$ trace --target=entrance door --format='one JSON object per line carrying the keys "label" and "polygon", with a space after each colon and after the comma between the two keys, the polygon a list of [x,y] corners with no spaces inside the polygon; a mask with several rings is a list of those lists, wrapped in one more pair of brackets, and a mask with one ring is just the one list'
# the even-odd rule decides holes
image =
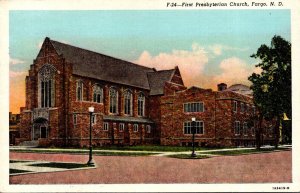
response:
{"label": "entrance door", "polygon": [[45,126],[41,126],[40,128],[41,134],[40,133],[40,138],[47,138],[47,128]]}
{"label": "entrance door", "polygon": [[129,144],[130,142],[130,135],[128,125],[129,124],[125,124],[124,133],[124,144]]}

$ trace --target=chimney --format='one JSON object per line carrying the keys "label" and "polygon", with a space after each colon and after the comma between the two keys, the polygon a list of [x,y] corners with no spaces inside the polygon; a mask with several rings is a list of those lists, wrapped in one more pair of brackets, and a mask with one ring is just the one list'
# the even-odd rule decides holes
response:
{"label": "chimney", "polygon": [[227,89],[227,84],[223,83],[221,83],[217,85],[218,87],[218,91],[222,91]]}

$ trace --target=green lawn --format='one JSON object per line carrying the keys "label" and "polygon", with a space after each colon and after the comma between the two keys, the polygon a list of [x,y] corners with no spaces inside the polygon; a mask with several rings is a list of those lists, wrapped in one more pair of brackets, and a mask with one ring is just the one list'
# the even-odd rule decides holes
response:
{"label": "green lawn", "polygon": [[[276,150],[273,148],[265,148],[263,149],[258,150],[256,149],[248,149],[236,150],[224,151],[220,151],[206,152],[206,154],[221,155],[232,155],[230,156],[245,154],[262,153],[274,152]],[[288,150],[289,149],[281,148],[277,150],[276,151]]]}
{"label": "green lawn", "polygon": [[[87,154],[90,152],[86,151],[80,151],[80,148],[79,150],[69,151],[62,149],[50,149],[44,150],[46,149],[40,149],[36,148],[36,149],[15,149],[9,151],[13,152],[32,153],[58,153],[77,154]],[[95,152],[94,150],[93,155],[106,156],[143,156],[154,155],[157,153],[141,152]]]}
{"label": "green lawn", "polygon": [[[135,146],[114,146],[100,147],[96,147],[93,149],[106,150],[122,150],[141,151],[149,151],[166,152],[174,152],[187,151],[191,151],[192,149],[192,147],[184,146],[168,146],[150,145],[139,145]],[[222,148],[217,148],[199,147],[195,147],[195,151],[203,150],[220,149]]]}
{"label": "green lawn", "polygon": [[10,160],[9,163],[21,163],[30,162],[30,161],[16,160]]}
{"label": "green lawn", "polygon": [[173,155],[168,155],[167,157],[182,159],[201,159],[210,158],[210,156],[204,155],[198,155],[197,153],[196,157],[191,157],[191,154],[175,154]]}
{"label": "green lawn", "polygon": [[9,172],[10,174],[23,173],[32,172],[30,171],[24,170],[14,169],[10,169]]}
{"label": "green lawn", "polygon": [[44,163],[32,164],[28,166],[44,167],[59,168],[72,169],[79,168],[90,167],[86,164],[74,163],[61,163],[52,162],[48,163]]}

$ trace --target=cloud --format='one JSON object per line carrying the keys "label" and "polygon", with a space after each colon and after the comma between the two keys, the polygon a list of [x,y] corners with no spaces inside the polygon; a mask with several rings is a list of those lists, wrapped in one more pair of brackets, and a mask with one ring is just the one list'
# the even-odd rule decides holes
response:
{"label": "cloud", "polygon": [[10,58],[9,60],[9,64],[12,65],[22,64],[26,62],[25,61],[15,58]]}
{"label": "cloud", "polygon": [[37,48],[40,49],[41,49],[42,45],[43,45],[43,41],[39,41],[41,42],[38,42]]}
{"label": "cloud", "polygon": [[217,56],[218,56],[222,55],[223,51],[246,51],[250,49],[246,47],[244,48],[234,47],[226,45],[219,44],[216,44],[208,46],[208,50],[212,51],[213,54]]}
{"label": "cloud", "polygon": [[10,71],[9,73],[9,77],[12,78],[16,78],[24,76],[25,77],[27,73],[28,72],[19,71],[21,72]]}
{"label": "cloud", "polygon": [[213,76],[211,80],[211,83],[215,84],[213,85],[212,85],[215,90],[218,83],[224,82],[229,86],[233,84],[242,83],[240,84],[250,85],[250,80],[249,82],[248,78],[253,72],[257,73],[261,73],[261,69],[257,68],[253,65],[247,65],[247,63],[241,59],[236,57],[233,57],[225,59],[224,60],[220,62],[219,68],[221,69],[221,73]]}
{"label": "cloud", "polygon": [[191,50],[174,50],[169,53],[160,53],[156,56],[152,56],[148,51],[144,51],[134,63],[140,64],[149,67],[155,68],[158,70],[172,69],[176,66],[178,66],[181,72],[183,78],[186,85],[191,85],[191,83],[196,81],[199,75],[203,73],[205,66],[208,62],[208,58],[207,53],[203,47],[196,43],[191,46]]}

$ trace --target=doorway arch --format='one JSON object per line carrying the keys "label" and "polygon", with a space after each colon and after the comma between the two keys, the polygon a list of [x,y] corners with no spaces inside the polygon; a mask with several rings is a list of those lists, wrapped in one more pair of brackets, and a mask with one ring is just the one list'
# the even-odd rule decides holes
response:
{"label": "doorway arch", "polygon": [[44,118],[38,117],[40,118],[35,119],[33,123],[32,130],[32,140],[37,140],[41,138],[48,138],[49,131],[49,127],[48,120]]}

